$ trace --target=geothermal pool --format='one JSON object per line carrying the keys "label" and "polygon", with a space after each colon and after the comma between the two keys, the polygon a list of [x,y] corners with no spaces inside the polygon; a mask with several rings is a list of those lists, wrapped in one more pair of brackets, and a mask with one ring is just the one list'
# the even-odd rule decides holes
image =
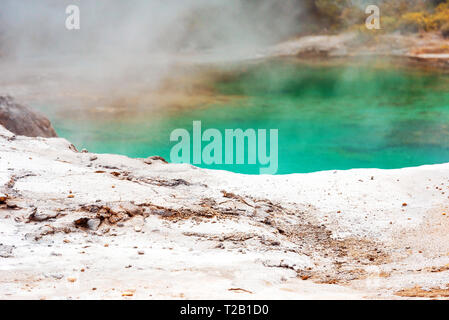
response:
{"label": "geothermal pool", "polygon": [[[366,63],[329,65],[307,64],[296,61],[278,60],[237,67],[233,75],[219,78],[212,85],[214,91],[220,98],[197,107],[176,108],[143,113],[138,116],[121,113],[119,117],[104,117],[69,119],[63,113],[47,112],[60,136],[68,139],[80,149],[85,148],[94,153],[116,153],[134,157],[144,157],[159,155],[169,160],[171,148],[176,144],[168,139],[175,128],[184,128],[192,132],[192,121],[201,120],[203,129],[215,128],[224,133],[224,129],[278,129],[278,174],[303,173],[325,170],[360,168],[380,168],[387,169],[449,162],[449,75],[435,71],[420,70],[413,68],[395,67],[395,63]],[[203,165],[198,166],[213,169],[222,169],[241,173],[256,174],[260,171],[258,165]]]}

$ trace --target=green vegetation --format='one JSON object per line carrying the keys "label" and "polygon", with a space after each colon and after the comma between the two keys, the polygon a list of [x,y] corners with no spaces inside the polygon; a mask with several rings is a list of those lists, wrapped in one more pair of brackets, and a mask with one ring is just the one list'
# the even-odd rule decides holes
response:
{"label": "green vegetation", "polygon": [[309,13],[315,15],[317,21],[323,31],[337,32],[349,29],[359,28],[364,25],[367,15],[364,10],[370,4],[374,4],[378,5],[381,11],[381,20],[382,30],[379,32],[387,32],[400,31],[405,33],[428,32],[441,32],[443,36],[449,37],[449,0],[345,0],[306,0],[310,9]]}

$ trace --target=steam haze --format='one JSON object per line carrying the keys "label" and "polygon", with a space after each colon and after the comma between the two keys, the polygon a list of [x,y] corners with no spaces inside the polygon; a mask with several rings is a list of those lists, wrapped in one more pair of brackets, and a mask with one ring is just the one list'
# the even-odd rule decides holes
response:
{"label": "steam haze", "polygon": [[[9,94],[33,104],[44,95],[49,95],[56,100],[58,106],[68,103],[67,95],[80,104],[80,99],[102,97],[108,97],[112,104],[136,104],[142,102],[142,95],[160,84],[162,79],[168,75],[180,78],[180,72],[175,68],[181,62],[216,62],[241,59],[253,56],[259,49],[288,38],[298,32],[298,17],[301,12],[300,0],[137,0],[106,0],[102,1],[84,0],[1,0],[0,5],[0,65],[2,72],[0,79],[0,94]],[[65,24],[67,18],[66,9],[68,5],[76,5],[80,7],[81,30],[67,30]],[[183,84],[176,84],[175,90],[187,91]],[[92,100],[84,105],[91,106]]]}
{"label": "steam haze", "polygon": [[[0,6],[1,50],[3,56],[20,58],[73,55],[88,56],[121,56],[124,60],[128,56],[138,56],[159,53],[176,54],[187,51],[216,51],[226,48],[232,48],[236,51],[252,49],[281,40],[297,32],[297,19],[301,9],[297,1],[287,0],[261,0],[257,1],[245,0],[179,0],[173,1],[151,0],[133,0],[129,1],[113,0],[100,1],[84,0],[63,1],[51,0],[2,0]],[[70,31],[65,29],[66,7],[71,4],[79,5],[81,13],[81,31]],[[226,56],[233,52],[226,51]]]}

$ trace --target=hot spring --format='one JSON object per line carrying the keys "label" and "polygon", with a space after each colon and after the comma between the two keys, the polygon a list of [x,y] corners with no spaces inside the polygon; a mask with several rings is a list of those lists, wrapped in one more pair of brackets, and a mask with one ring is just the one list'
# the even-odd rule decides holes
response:
{"label": "hot spring", "polygon": [[[72,142],[79,149],[85,148],[94,153],[113,153],[142,158],[155,155],[170,159],[170,151],[175,143],[170,141],[170,134],[174,129],[183,128],[192,131],[192,121],[201,120],[203,128],[215,128],[224,134],[225,129],[278,129],[278,174],[305,173],[326,170],[361,168],[377,168],[388,169],[449,162],[449,75],[442,72],[395,66],[393,62],[318,64],[305,63],[292,59],[280,59],[223,68],[226,76],[218,77],[207,85],[213,90],[207,102],[191,102],[184,107],[182,101],[170,107],[128,113],[126,104],[121,113],[112,117],[107,115],[68,117],[64,111],[52,109],[44,105],[39,106],[51,119],[58,134]],[[223,165],[199,165],[206,168],[227,170],[240,173],[255,174],[259,173],[259,165]]]}

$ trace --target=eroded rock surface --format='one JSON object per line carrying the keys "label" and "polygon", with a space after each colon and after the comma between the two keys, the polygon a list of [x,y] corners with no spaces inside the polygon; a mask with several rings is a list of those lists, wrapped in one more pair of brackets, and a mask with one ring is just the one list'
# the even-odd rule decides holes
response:
{"label": "eroded rock surface", "polygon": [[67,140],[17,137],[0,126],[0,236],[2,247],[2,271],[0,275],[0,298],[50,298],[55,297],[78,298],[122,298],[123,292],[133,292],[133,298],[351,298],[405,297],[408,288],[444,288],[448,284],[449,222],[448,211],[449,164],[394,170],[350,170],[279,176],[247,176],[227,172],[198,169],[189,165],[168,164],[159,159],[132,159],[122,156],[77,152]]}

